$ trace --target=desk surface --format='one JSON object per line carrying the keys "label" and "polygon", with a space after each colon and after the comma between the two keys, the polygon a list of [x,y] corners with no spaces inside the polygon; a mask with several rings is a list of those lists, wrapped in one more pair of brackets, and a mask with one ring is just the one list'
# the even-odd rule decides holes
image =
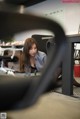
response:
{"label": "desk surface", "polygon": [[12,80],[25,79],[35,79],[40,78],[38,77],[42,74],[38,73],[36,75],[33,73],[32,72],[30,76],[26,75],[26,73],[16,73],[13,75],[1,74],[0,75],[0,80]]}
{"label": "desk surface", "polygon": [[24,73],[16,73],[13,75],[18,76],[24,76],[28,77],[33,76],[40,76],[42,74],[40,73],[35,73],[37,74],[33,73],[28,74]]}

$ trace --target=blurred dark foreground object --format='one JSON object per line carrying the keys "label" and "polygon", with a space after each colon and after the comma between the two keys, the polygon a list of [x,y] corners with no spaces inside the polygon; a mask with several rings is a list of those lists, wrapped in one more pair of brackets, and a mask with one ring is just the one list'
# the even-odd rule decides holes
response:
{"label": "blurred dark foreground object", "polygon": [[[49,19],[36,16],[28,14],[22,14],[14,12],[5,11],[1,10],[3,11],[0,11],[0,31],[0,38],[4,39],[9,36],[13,36],[13,34],[21,32],[26,30],[41,29],[45,29],[51,31],[54,35],[55,33],[56,46],[55,51],[56,52],[52,51],[51,52],[48,59],[46,64],[44,68],[41,76],[39,77],[35,77],[38,79],[36,80],[35,81],[33,77],[31,80],[28,80],[25,76],[25,79],[20,78],[15,80],[11,80],[11,76],[9,80],[5,80],[0,76],[1,81],[0,82],[0,111],[5,110],[9,110],[20,109],[28,107],[33,105],[38,99],[40,95],[44,93],[52,81],[52,76],[53,78],[53,83],[55,86],[56,81],[54,77],[55,77],[55,72],[56,72],[58,67],[59,67],[61,61],[62,61],[65,51],[67,43],[66,37],[64,31],[60,25],[54,21]],[[15,79],[15,78],[16,77],[12,78]]]}
{"label": "blurred dark foreground object", "polygon": [[[16,104],[22,102],[20,101],[24,99],[26,93],[27,94],[28,94],[29,97],[28,91],[31,86],[31,85],[36,86],[38,83],[40,76],[30,76],[32,77],[23,76],[25,77],[21,76],[15,76],[5,75],[1,75],[0,78],[0,85],[2,85],[0,88],[0,94],[1,92],[0,101],[0,110],[5,110],[9,109],[8,110],[16,108],[14,107],[18,105]],[[61,82],[57,81],[58,82],[51,81],[47,87],[43,92],[44,93],[46,93],[55,89],[61,86]],[[35,89],[34,88],[33,86],[31,90]]]}

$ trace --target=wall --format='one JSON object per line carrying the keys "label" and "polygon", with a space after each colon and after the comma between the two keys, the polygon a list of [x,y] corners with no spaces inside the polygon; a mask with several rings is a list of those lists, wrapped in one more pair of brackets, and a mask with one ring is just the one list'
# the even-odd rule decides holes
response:
{"label": "wall", "polygon": [[[72,3],[68,2],[62,2],[62,0],[47,0],[43,2],[36,5],[30,6],[32,7],[25,8],[25,13],[29,12],[37,15],[42,16],[47,18],[56,20],[59,24],[60,23],[65,31],[65,33],[69,35],[70,34],[77,34],[78,32],[78,30],[80,22],[80,1],[79,3],[73,2],[74,3],[70,2]],[[14,39],[17,40],[23,40],[28,37],[29,37],[34,34],[41,34],[50,35],[53,33],[46,31],[38,31],[34,30],[36,31],[30,31],[18,34],[14,36]]]}

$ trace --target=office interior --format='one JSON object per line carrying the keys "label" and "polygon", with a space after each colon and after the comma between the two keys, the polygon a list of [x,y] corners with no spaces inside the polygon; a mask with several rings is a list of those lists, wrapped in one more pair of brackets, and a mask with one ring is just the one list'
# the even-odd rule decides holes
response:
{"label": "office interior", "polygon": [[[37,119],[45,119],[43,118],[52,119],[80,119],[80,0],[44,0],[38,1],[40,0],[0,0],[0,12],[1,20],[0,27],[1,25],[0,32],[0,88],[0,95],[1,93],[0,100],[0,119]],[[29,76],[26,72],[22,72],[22,63],[24,43],[27,38],[33,38],[37,40],[39,50],[46,53],[48,61],[43,71],[36,73],[32,73],[31,72]],[[55,54],[51,54],[54,49],[54,45],[52,44],[52,50],[48,49],[48,43],[52,43],[51,39],[57,46],[54,53]],[[58,64],[60,65],[61,71],[59,75],[55,81],[54,73],[57,72]],[[52,60],[51,59],[50,55],[54,56]],[[33,16],[27,16],[31,14]],[[58,81],[58,77],[60,77],[59,79]],[[53,27],[52,25],[53,22]],[[52,72],[53,69],[53,74]]]}

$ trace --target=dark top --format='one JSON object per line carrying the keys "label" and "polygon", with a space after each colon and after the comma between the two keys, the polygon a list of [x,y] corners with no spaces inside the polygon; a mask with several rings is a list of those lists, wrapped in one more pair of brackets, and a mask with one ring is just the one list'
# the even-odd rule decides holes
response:
{"label": "dark top", "polygon": [[31,67],[31,73],[35,73],[38,72],[36,67],[29,66]]}

